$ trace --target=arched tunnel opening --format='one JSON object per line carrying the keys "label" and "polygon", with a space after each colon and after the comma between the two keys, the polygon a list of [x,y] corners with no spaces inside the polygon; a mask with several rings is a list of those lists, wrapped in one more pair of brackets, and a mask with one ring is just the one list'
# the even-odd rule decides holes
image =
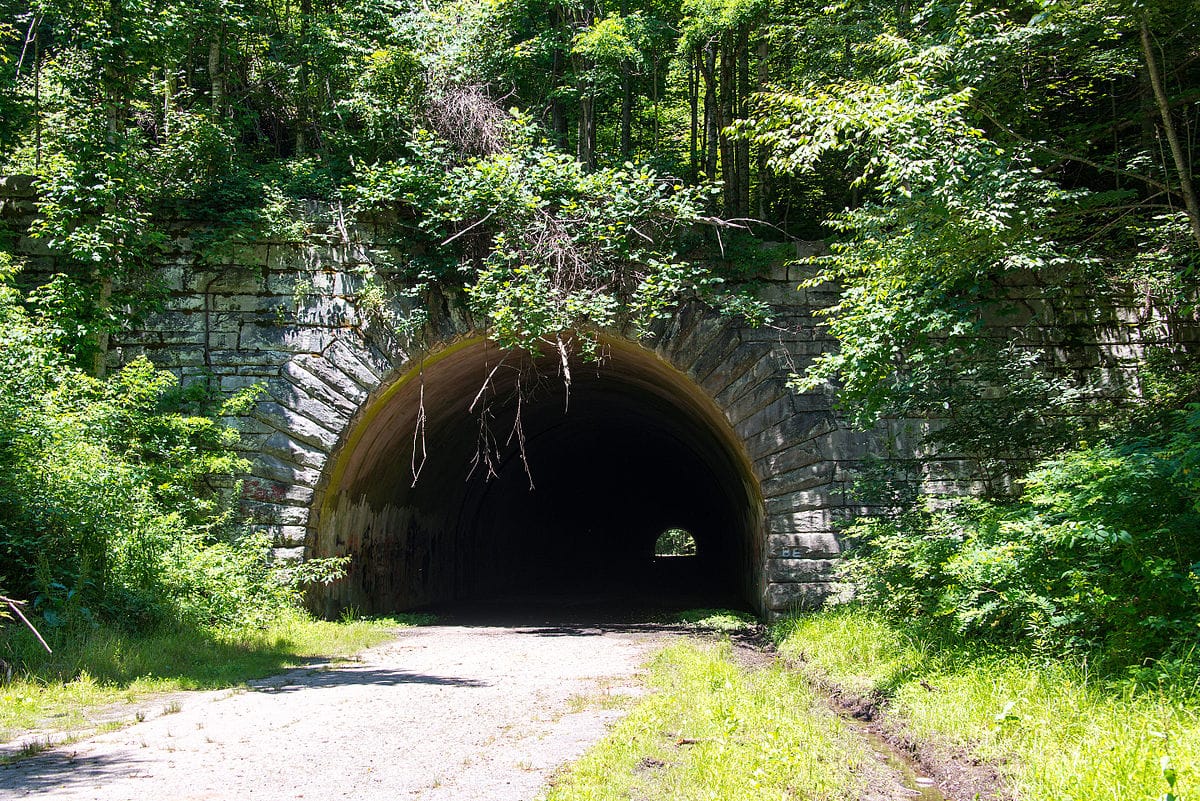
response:
{"label": "arched tunnel opening", "polygon": [[[645,348],[622,340],[604,341],[599,362],[570,360],[565,371],[557,351],[536,358],[500,351],[484,340],[466,340],[435,353],[374,394],[357,416],[317,494],[306,556],[352,556],[346,577],[312,591],[313,610],[332,617],[348,607],[370,615],[463,603],[527,599],[530,603],[592,598],[638,600],[662,606],[731,605],[757,609],[761,603],[763,517],[761,493],[738,440],[714,403],[685,375]],[[670,560],[656,558],[655,545],[664,531],[683,529],[695,540],[695,556]]]}

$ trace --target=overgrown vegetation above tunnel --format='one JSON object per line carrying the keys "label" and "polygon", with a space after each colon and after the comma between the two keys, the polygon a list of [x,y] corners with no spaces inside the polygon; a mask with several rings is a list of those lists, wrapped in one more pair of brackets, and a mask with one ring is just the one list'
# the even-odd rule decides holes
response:
{"label": "overgrown vegetation above tunnel", "polygon": [[[0,135],[5,170],[35,175],[39,194],[36,235],[76,264],[51,286],[66,348],[94,372],[102,368],[106,334],[152,299],[154,258],[169,219],[187,217],[213,226],[202,255],[215,261],[262,237],[304,238],[311,222],[293,214],[299,199],[398,215],[414,251],[404,264],[378,264],[374,300],[388,276],[468,288],[500,342],[528,347],[563,330],[643,324],[691,293],[761,320],[762,306],[722,291],[767,240],[821,236],[836,243],[816,277],[837,279],[844,291],[826,320],[841,347],[797,371],[800,390],[832,381],[859,423],[887,414],[951,415],[991,425],[989,439],[967,429],[944,448],[1022,460],[1078,440],[1101,393],[1090,376],[1062,376],[1055,350],[1071,337],[1028,351],[1022,321],[986,326],[1009,307],[1011,283],[1033,280],[1053,295],[1082,287],[1097,295],[1144,296],[1169,319],[1191,308],[1200,220],[1187,138],[1195,119],[1195,1],[965,4],[935,0],[914,5],[864,0],[828,7],[803,1],[667,0],[632,9],[622,4],[544,0],[418,4],[397,0],[214,3],[194,14],[173,3],[35,4],[9,0],[3,30]],[[1181,357],[1169,336],[1163,352]]]}

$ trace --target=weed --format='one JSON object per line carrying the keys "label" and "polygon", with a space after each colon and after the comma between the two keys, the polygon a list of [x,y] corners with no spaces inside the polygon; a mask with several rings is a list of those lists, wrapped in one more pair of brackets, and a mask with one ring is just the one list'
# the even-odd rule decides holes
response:
{"label": "weed", "polygon": [[865,756],[861,745],[817,701],[801,678],[777,666],[747,674],[732,662],[729,644],[679,644],[661,651],[650,663],[648,682],[654,693],[640,702],[612,731],[610,735],[569,770],[557,776],[552,786],[540,797],[543,801],[610,800],[636,798],[720,799],[727,801],[785,797],[833,799],[854,797],[859,787],[855,773]]}
{"label": "weed", "polygon": [[386,640],[397,626],[413,624],[406,619],[390,618],[342,623],[315,621],[297,612],[264,628],[215,632],[203,629],[180,627],[141,635],[102,628],[54,631],[54,655],[44,654],[17,631],[2,644],[21,656],[23,672],[0,692],[0,742],[15,738],[23,730],[45,726],[49,718],[56,729],[65,730],[88,725],[82,713],[105,706],[135,702],[152,694],[201,689],[237,688],[245,682],[298,666],[315,657],[339,657]]}
{"label": "weed", "polygon": [[629,708],[634,700],[632,696],[619,693],[614,693],[604,690],[596,693],[575,695],[568,699],[568,711],[573,714],[593,709],[604,710],[612,710]]}
{"label": "weed", "polygon": [[1149,690],[1096,675],[1083,660],[1048,659],[950,639],[932,639],[926,634],[890,623],[860,607],[843,607],[782,622],[773,630],[783,656],[802,657],[805,671],[864,695],[879,693],[890,699],[890,709],[915,738],[940,740],[967,749],[977,758],[1001,763],[1014,796],[1030,801],[1070,798],[1076,801],[1152,801],[1161,797],[1196,798],[1200,788],[1200,701],[1170,686]]}
{"label": "weed", "polygon": [[695,628],[726,633],[731,633],[753,629],[759,623],[754,616],[748,613],[734,610],[721,609],[698,608],[683,611],[674,616],[670,621],[688,624]]}
{"label": "weed", "polygon": [[49,738],[46,737],[41,739],[31,740],[23,743],[14,758],[16,760],[32,757],[51,749],[53,745]]}

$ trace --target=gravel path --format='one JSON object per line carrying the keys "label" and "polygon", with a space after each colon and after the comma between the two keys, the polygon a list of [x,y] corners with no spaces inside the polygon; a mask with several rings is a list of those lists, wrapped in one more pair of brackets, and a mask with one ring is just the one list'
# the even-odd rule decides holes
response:
{"label": "gravel path", "polygon": [[396,640],[363,653],[357,663],[298,670],[258,683],[248,691],[186,695],[178,711],[0,768],[0,797],[109,801],[192,801],[224,799],[328,799],[454,801],[530,801],[558,767],[574,759],[599,738],[619,713],[570,700],[606,692],[637,693],[634,675],[653,647],[669,633],[652,628],[622,628],[465,626],[444,625],[404,630]]}

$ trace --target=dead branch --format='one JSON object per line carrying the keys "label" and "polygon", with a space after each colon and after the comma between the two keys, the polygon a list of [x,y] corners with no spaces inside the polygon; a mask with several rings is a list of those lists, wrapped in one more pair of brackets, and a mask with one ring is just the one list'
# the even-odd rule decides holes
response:
{"label": "dead branch", "polygon": [[496,453],[495,440],[488,422],[490,408],[486,407],[479,413],[478,420],[479,424],[476,449],[467,478],[473,476],[477,468],[482,466],[484,470],[484,480],[488,481],[498,476],[494,454]]}
{"label": "dead branch", "polygon": [[459,232],[453,235],[441,243],[441,246],[444,247],[460,237],[468,233],[472,230],[486,222],[495,214],[495,210],[491,210],[486,216]]}
{"label": "dead branch", "polygon": [[[412,486],[416,485],[419,476],[427,460],[426,431],[426,424],[427,416],[424,401],[424,380],[423,363],[419,374],[420,383],[417,415],[414,426],[412,457],[411,465],[413,477]],[[417,461],[417,454],[418,438],[419,439],[421,453],[419,465]]]}
{"label": "dead branch", "polygon": [[526,450],[522,411],[523,399],[520,378],[518,378],[517,393],[516,397],[517,405],[514,417],[513,427],[506,443],[506,447],[512,443],[515,437],[520,455],[529,483],[529,490],[535,490],[533,478]]}
{"label": "dead branch", "polygon": [[556,335],[556,342],[560,357],[561,372],[565,388],[564,413],[569,412],[569,402],[571,382],[572,380],[569,362],[569,356],[568,347],[563,341],[561,335]]}
{"label": "dead branch", "polygon": [[468,408],[468,412],[474,412],[476,406],[487,390],[491,387],[493,378],[498,370],[505,365],[506,357],[502,357],[500,360],[489,372],[472,402]]}
{"label": "dead branch", "polygon": [[0,596],[0,603],[6,604],[21,620],[32,632],[48,653],[54,653],[50,647],[37,629],[29,620],[22,611],[20,607],[28,603],[3,596]]}
{"label": "dead branch", "polygon": [[490,98],[485,88],[479,85],[460,86],[442,80],[431,94],[432,100],[424,112],[425,121],[433,131],[450,143],[462,154],[468,156],[487,156],[502,152],[506,144],[505,125],[508,115],[497,103]]}

